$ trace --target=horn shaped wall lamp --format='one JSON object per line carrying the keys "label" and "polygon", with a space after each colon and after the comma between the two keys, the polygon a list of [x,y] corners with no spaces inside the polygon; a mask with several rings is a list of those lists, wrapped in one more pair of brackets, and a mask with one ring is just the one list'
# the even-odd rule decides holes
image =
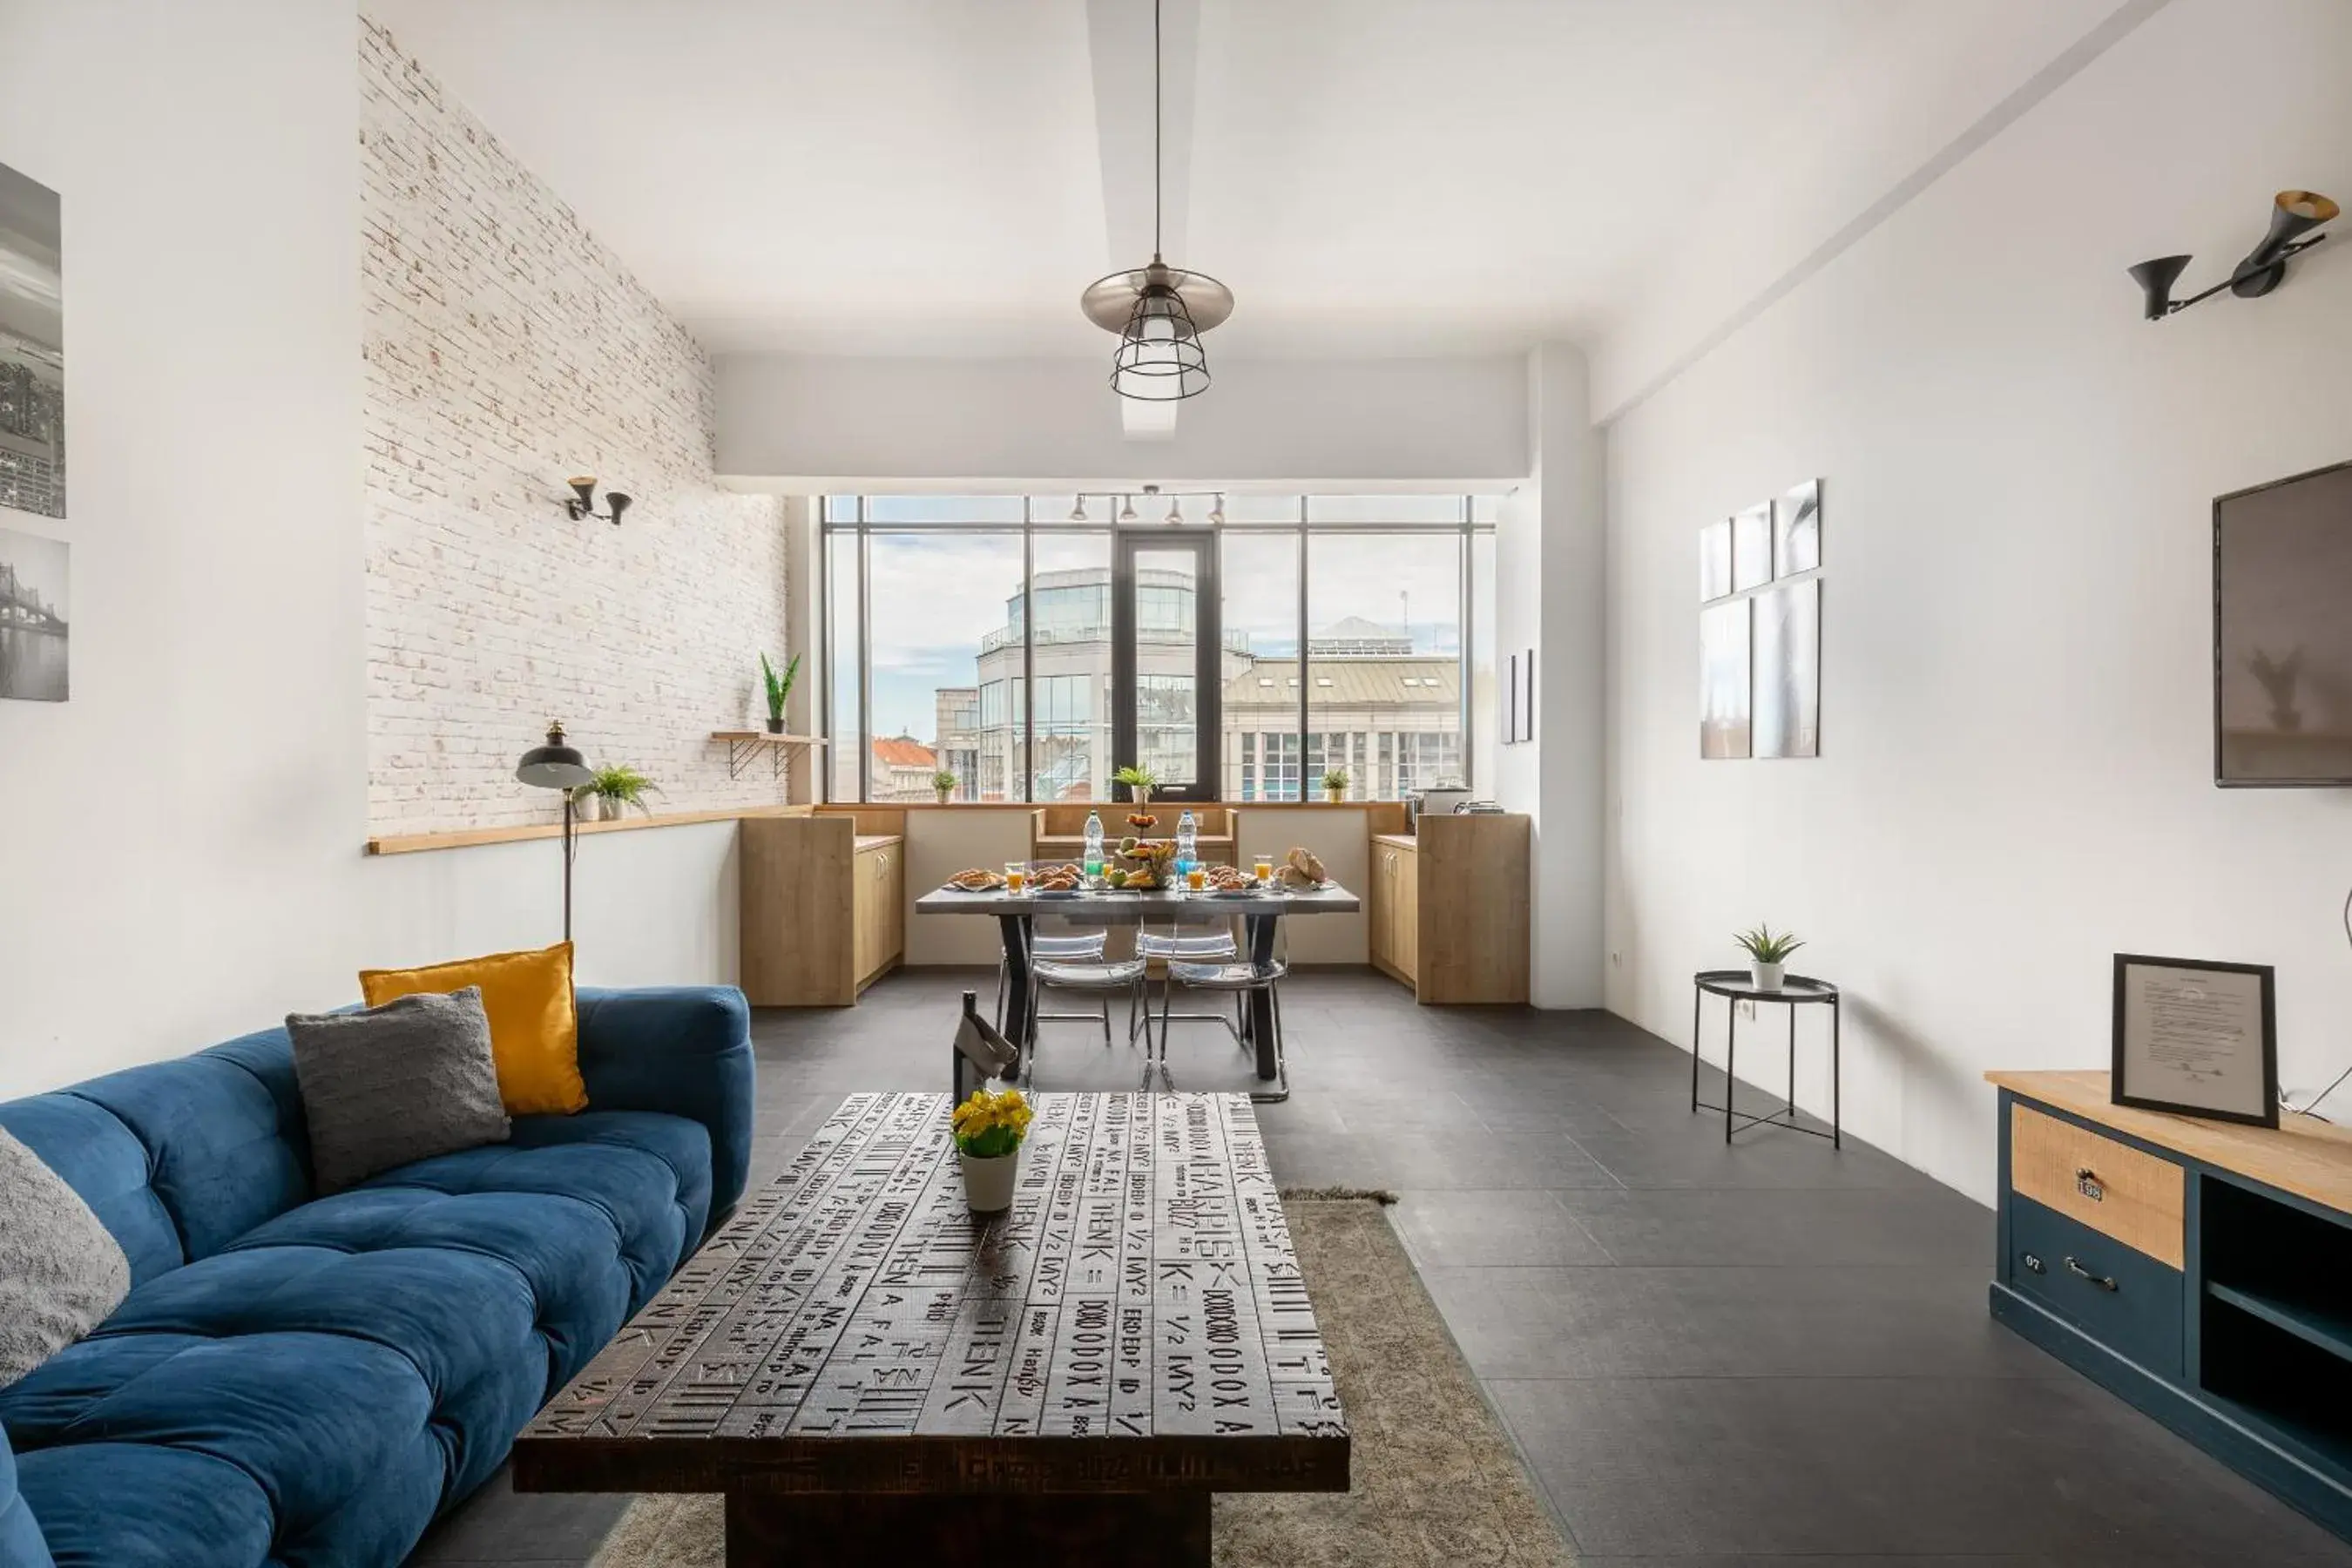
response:
{"label": "horn shaped wall lamp", "polygon": [[2159,321],[2228,289],[2241,298],[2258,298],[2273,290],[2284,278],[2288,258],[2326,238],[2326,234],[2310,232],[2338,216],[2339,204],[2313,191],[2289,190],[2277,193],[2266,235],[2226,279],[2183,300],[2169,298],[2172,286],[2191,258],[2188,254],[2150,258],[2126,269],[2143,289],[2145,320]]}
{"label": "horn shaped wall lamp", "polygon": [[626,494],[607,489],[605,496],[608,510],[601,513],[594,510],[594,493],[597,480],[593,477],[574,477],[567,480],[574,494],[562,502],[569,517],[575,521],[584,518],[608,521],[618,526],[625,510],[633,504],[633,498]]}

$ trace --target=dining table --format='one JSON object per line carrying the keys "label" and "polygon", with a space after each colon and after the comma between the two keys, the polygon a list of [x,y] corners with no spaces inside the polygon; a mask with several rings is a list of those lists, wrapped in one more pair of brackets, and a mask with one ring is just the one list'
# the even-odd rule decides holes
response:
{"label": "dining table", "polygon": [[[1263,887],[1233,892],[1164,889],[1139,892],[1120,889],[1046,890],[1034,889],[966,891],[947,885],[919,896],[913,906],[918,915],[985,915],[998,920],[1007,964],[1003,1034],[1026,1057],[1034,1043],[1027,1037],[1034,928],[1038,915],[1061,917],[1082,925],[1199,924],[1236,917],[1244,922],[1243,952],[1248,962],[1260,967],[1274,963],[1279,922],[1286,916],[1355,913],[1363,908],[1360,897],[1332,880],[1313,888]],[[1272,995],[1263,988],[1248,994],[1248,1038],[1259,1080],[1273,1082],[1278,1076]]]}

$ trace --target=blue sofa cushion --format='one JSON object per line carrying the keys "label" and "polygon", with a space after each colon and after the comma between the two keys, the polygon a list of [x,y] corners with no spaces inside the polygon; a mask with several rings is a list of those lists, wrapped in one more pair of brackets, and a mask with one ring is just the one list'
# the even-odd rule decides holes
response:
{"label": "blue sofa cushion", "polygon": [[81,1196],[122,1248],[131,1264],[133,1286],[181,1265],[184,1260],[177,1228],[150,1182],[148,1152],[131,1130],[105,1108],[68,1089],[0,1105],[0,1125],[22,1142]]}
{"label": "blue sofa cushion", "polygon": [[146,1152],[149,1184],[174,1224],[186,1259],[206,1258],[254,1226],[310,1196],[306,1130],[292,1068],[290,1044],[282,1027],[240,1037],[193,1056],[124,1070],[87,1081],[61,1093],[100,1105],[133,1133]]}
{"label": "blue sofa cushion", "polygon": [[38,1521],[20,1491],[16,1464],[4,1433],[0,1435],[0,1568],[55,1568]]}
{"label": "blue sofa cushion", "polygon": [[578,990],[580,1060],[592,1110],[661,1111],[702,1123],[709,1137],[710,1196],[705,1225],[730,1213],[744,1190],[751,1152],[755,1095],[748,1003],[739,988],[728,986]]}
{"label": "blue sofa cushion", "polygon": [[249,1568],[268,1561],[272,1544],[273,1513],[260,1484],[232,1462],[191,1450],[129,1443],[92,1442],[27,1456],[21,1469],[26,1496],[55,1541],[55,1561],[59,1568]]}
{"label": "blue sofa cushion", "polygon": [[[488,1479],[530,1414],[593,1355],[700,1241],[709,1194],[709,1137],[701,1123],[650,1111],[519,1119],[513,1142],[424,1160],[270,1219],[220,1251],[140,1285],[100,1331],[0,1393],[0,1417],[25,1454],[26,1497],[56,1543],[59,1565],[147,1562],[145,1542],[199,1530],[227,1542],[221,1563],[394,1563],[436,1513]],[[152,1483],[164,1512],[88,1508],[72,1500],[84,1489],[113,1489],[121,1466],[162,1468]],[[231,1466],[255,1490],[205,1486],[199,1461]],[[241,1556],[257,1528],[267,1551]]]}

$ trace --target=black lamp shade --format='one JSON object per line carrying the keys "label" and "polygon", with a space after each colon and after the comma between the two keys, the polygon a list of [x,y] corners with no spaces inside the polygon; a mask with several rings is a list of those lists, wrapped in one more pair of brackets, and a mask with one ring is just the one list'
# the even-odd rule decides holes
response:
{"label": "black lamp shade", "polygon": [[2239,265],[2231,278],[2231,291],[2242,298],[2258,298],[2273,290],[2284,278],[2285,259],[2290,248],[2307,233],[2338,216],[2340,209],[2336,202],[2316,193],[2296,189],[2277,193],[2265,237]]}
{"label": "black lamp shade", "polygon": [[562,726],[556,722],[550,727],[545,743],[527,751],[520,759],[516,773],[517,781],[536,787],[569,790],[593,783],[594,776],[581,752],[566,743]]}
{"label": "black lamp shade", "polygon": [[2129,275],[2142,287],[2145,298],[2145,318],[2151,321],[2164,318],[2169,306],[2171,287],[2192,258],[2187,255],[2176,255],[2146,260],[2128,268]]}
{"label": "black lamp shade", "polygon": [[606,495],[609,520],[612,524],[618,526],[625,510],[633,504],[633,498],[623,492],[608,491]]}

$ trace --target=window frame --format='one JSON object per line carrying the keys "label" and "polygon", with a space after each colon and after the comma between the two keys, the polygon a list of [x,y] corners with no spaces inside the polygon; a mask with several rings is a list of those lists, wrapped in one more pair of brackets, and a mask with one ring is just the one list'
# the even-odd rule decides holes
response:
{"label": "window frame", "polygon": [[[1455,503],[1455,521],[1386,521],[1313,518],[1317,493],[1298,494],[1295,517],[1287,521],[1183,523],[1175,531],[1155,518],[1121,525],[1109,516],[1097,522],[1039,521],[1035,495],[1021,496],[1021,522],[989,518],[891,521],[872,519],[869,495],[821,494],[813,507],[819,534],[819,572],[830,584],[837,549],[845,539],[854,544],[857,613],[856,804],[870,804],[872,686],[871,540],[875,534],[969,533],[1008,534],[1017,526],[1022,538],[1022,689],[1018,731],[1011,748],[1020,776],[1017,801],[1008,788],[1008,803],[1035,803],[1036,679],[1035,540],[1041,528],[1055,538],[1103,535],[1109,544],[1111,603],[1134,603],[1135,585],[1120,542],[1164,531],[1208,539],[1202,592],[1222,593],[1223,541],[1227,536],[1292,537],[1296,545],[1298,694],[1295,729],[1287,732],[1297,763],[1297,802],[1310,801],[1307,760],[1314,734],[1309,721],[1315,688],[1309,628],[1311,538],[1316,535],[1370,537],[1442,535],[1457,540],[1459,750],[1464,784],[1475,790],[1475,538],[1497,531],[1476,493],[1448,493]],[[816,646],[823,648],[827,670],[821,695],[820,732],[838,745],[832,595],[829,590],[813,596],[817,607]],[[1222,680],[1202,691],[1203,757],[1214,757],[1213,772],[1204,765],[1204,789],[1211,799],[1223,792]],[[1196,626],[1202,626],[1203,665],[1221,664],[1223,604],[1195,601]],[[1132,733],[1138,720],[1133,682],[1122,696],[1113,678],[1111,734]],[[833,804],[837,758],[816,771],[823,799]],[[1256,746],[1259,795],[1265,796],[1268,762],[1263,740]],[[1119,664],[1119,636],[1111,633],[1114,668]],[[834,515],[842,501],[850,502],[847,518]]]}

